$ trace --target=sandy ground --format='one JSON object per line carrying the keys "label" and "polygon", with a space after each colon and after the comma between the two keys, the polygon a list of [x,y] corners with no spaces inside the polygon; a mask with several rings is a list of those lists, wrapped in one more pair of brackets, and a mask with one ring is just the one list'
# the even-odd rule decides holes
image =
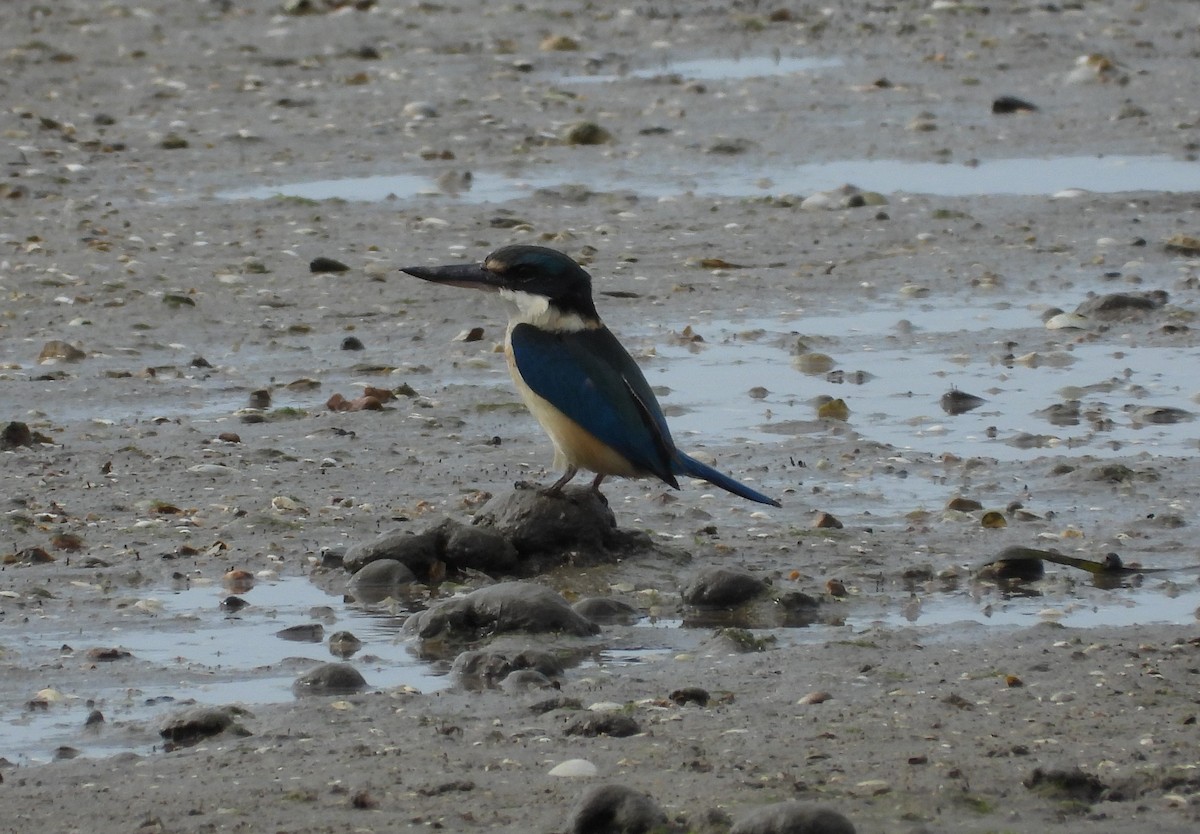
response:
{"label": "sandy ground", "polygon": [[[48,688],[75,700],[180,674],[139,658],[100,664],[86,649],[118,646],[129,619],[156,615],[139,601],[181,582],[217,582],[228,568],[337,583],[319,556],[397,525],[418,529],[448,514],[462,519],[518,479],[551,480],[549,446],[504,379],[501,308],[397,273],[405,265],[476,260],[508,242],[554,245],[590,264],[603,316],[651,373],[751,346],[777,352],[778,372],[752,371],[727,397],[745,431],[702,431],[707,417],[662,391],[671,419],[696,421],[680,442],[785,503],[772,511],[687,483],[678,494],[647,482],[610,482],[605,491],[621,526],[647,531],[677,557],[555,572],[543,580],[571,597],[616,591],[669,620],[678,616],[678,584],[698,568],[728,563],[825,600],[820,626],[793,633],[760,621],[766,651],[742,653],[706,629],[606,629],[588,648],[656,649],[655,659],[569,668],[556,695],[622,706],[642,731],[628,738],[566,736],[571,710],[530,711],[547,693],[384,691],[255,707],[240,721],[251,736],[222,735],[188,750],[148,752],[159,718],[102,730],[140,752],[25,763],[0,724],[2,831],[565,830],[570,809],[588,785],[611,781],[648,791],[683,829],[718,831],[761,804],[792,799],[823,803],[871,831],[1195,831],[1200,814],[1195,622],[1155,611],[1195,597],[1195,574],[1152,575],[1107,591],[1058,569],[1024,601],[973,583],[969,570],[1009,544],[1033,545],[1178,569],[1195,563],[1195,431],[1186,421],[1163,429],[1161,445],[1112,439],[1157,389],[1123,371],[1138,356],[1157,356],[1188,399],[1200,264],[1165,242],[1200,232],[1195,192],[887,196],[887,205],[811,211],[774,182],[805,163],[877,159],[921,163],[1112,154],[1192,160],[1200,139],[1194,56],[1200,22],[1194,3],[954,4],[505,4],[379,2],[362,9],[264,1],[4,3],[0,290],[0,422],[23,421],[45,441],[0,452],[5,508],[0,518],[0,696],[10,717]],[[859,409],[856,389],[792,369],[794,343],[884,374],[849,336],[806,334],[806,316],[856,316],[872,308],[895,313],[893,327],[861,338],[873,349],[938,355],[941,369],[931,390],[921,362],[911,386],[939,394],[955,385],[955,356],[995,368],[983,416],[903,422]],[[1101,392],[1078,443],[1054,443],[1066,431],[1031,415],[1070,396],[1027,401],[1005,384],[1015,356],[1032,366],[1096,346],[1113,356]],[[453,193],[375,201],[224,198],[226,192],[332,178],[417,174]],[[811,71],[746,79],[624,76],[669,61],[740,57],[824,59]],[[1067,332],[1043,327],[1046,307],[1072,310],[1091,293],[1166,290],[1165,307]],[[976,607],[1028,604],[1030,625],[926,624],[919,613],[950,597]],[[929,335],[899,322],[977,307],[1028,312],[1021,327],[965,324]],[[382,412],[332,413],[323,404],[333,393],[356,397],[364,385],[412,390]],[[1008,514],[1003,529],[943,506],[960,494]],[[612,141],[579,147],[563,141],[576,122],[596,122]],[[1035,785],[1035,771],[1087,773],[1066,794]],[[1039,113],[993,116],[990,103],[1003,94],[1034,101]],[[733,170],[754,176],[745,194],[712,195],[710,185]],[[578,757],[599,769],[592,778],[548,776],[554,765]],[[497,176],[532,184],[485,203],[477,195]],[[669,693],[693,685],[717,695],[707,706],[673,704]],[[844,397],[849,420],[818,419],[818,396]],[[273,398],[261,422],[243,411],[261,388]],[[52,630],[73,631],[72,653],[44,643]],[[348,272],[310,273],[315,257],[337,258]],[[817,512],[835,514],[843,529],[814,530]],[[587,73],[623,76],[611,84],[562,80]],[[832,577],[849,587],[845,600],[824,595]],[[1101,612],[1087,627],[1070,625],[1076,610]],[[485,329],[480,342],[454,341],[473,326]]]}

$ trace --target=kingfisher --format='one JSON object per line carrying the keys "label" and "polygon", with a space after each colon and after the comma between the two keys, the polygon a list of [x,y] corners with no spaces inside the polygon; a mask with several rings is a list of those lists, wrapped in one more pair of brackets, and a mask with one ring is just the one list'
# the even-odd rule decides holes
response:
{"label": "kingfisher", "polygon": [[678,476],[696,477],[753,502],[779,507],[780,503],[677,449],[659,403],[639,367],[599,317],[592,296],[591,276],[568,255],[550,248],[528,245],[509,245],[494,251],[481,263],[401,268],[405,273],[430,282],[497,293],[513,307],[503,346],[511,376],[524,402],[552,440],[555,448],[554,466],[566,471],[545,493],[558,496],[581,469],[596,473],[592,486],[597,493],[606,476],[655,477],[678,490]]}

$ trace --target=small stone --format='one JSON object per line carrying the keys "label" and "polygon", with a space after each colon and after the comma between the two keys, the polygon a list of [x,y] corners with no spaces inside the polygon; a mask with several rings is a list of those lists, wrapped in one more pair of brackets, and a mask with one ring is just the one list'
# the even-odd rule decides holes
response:
{"label": "small stone", "polygon": [[689,703],[695,703],[702,707],[707,706],[710,699],[710,694],[707,690],[700,687],[687,687],[673,691],[669,696],[669,699],[676,704],[682,706]]}
{"label": "small stone", "polygon": [[537,690],[552,689],[558,688],[558,684],[547,676],[533,669],[522,669],[511,672],[500,681],[500,688],[510,694],[515,694]]}
{"label": "small stone", "polygon": [[580,43],[575,39],[565,35],[550,35],[540,42],[539,49],[544,52],[555,51],[578,51],[580,48]]}
{"label": "small stone", "polygon": [[249,606],[249,603],[239,597],[234,595],[230,595],[223,599],[219,605],[222,610],[231,613],[235,613]]}
{"label": "small stone", "polygon": [[277,631],[274,635],[282,639],[295,642],[318,643],[322,642],[324,638],[324,626],[319,623],[313,623],[293,626]]}
{"label": "small stone", "polygon": [[806,694],[796,702],[801,705],[809,705],[820,704],[832,699],[833,696],[829,693],[824,691],[817,691]]}
{"label": "small stone", "polygon": [[1038,111],[1038,107],[1032,103],[1016,97],[1008,95],[997,97],[993,102],[992,107],[992,113],[1000,115],[1026,112],[1030,113]]}
{"label": "small stone", "polygon": [[568,145],[580,145],[585,146],[605,144],[610,143],[613,139],[611,133],[597,123],[591,122],[580,122],[567,126],[562,135],[562,141]]}
{"label": "small stone", "polygon": [[446,600],[410,617],[404,624],[404,632],[414,633],[423,639],[477,640],[484,636],[510,632],[536,633],[559,632],[575,636],[588,636],[598,633],[599,627],[575,613],[561,596],[546,587],[526,582],[506,582],[478,589],[465,596]]}
{"label": "small stone", "polygon": [[822,403],[817,410],[817,418],[825,420],[832,420],[842,422],[848,421],[851,412],[843,398],[834,398]]}
{"label": "small stone", "polygon": [[579,601],[572,605],[573,610],[577,613],[591,621],[603,625],[631,625],[641,618],[636,608],[629,604],[617,599],[606,597],[590,597]]}
{"label": "small stone", "polygon": [[1200,237],[1191,236],[1182,234],[1176,234],[1164,241],[1164,247],[1169,251],[1189,255],[1200,255]]}
{"label": "small stone", "polygon": [[241,708],[230,706],[223,707],[197,707],[173,714],[165,720],[159,731],[163,738],[178,745],[191,745],[207,738],[235,728],[234,718],[246,714]]}
{"label": "small stone", "polygon": [[984,513],[981,518],[980,523],[983,528],[988,529],[999,529],[1007,526],[1007,520],[1001,512],[993,510]]}
{"label": "small stone", "polygon": [[634,789],[621,785],[598,785],[586,791],[573,808],[568,818],[567,829],[568,834],[643,834],[654,831],[667,831],[668,818],[662,808],[649,796]]}
{"label": "small stone", "polygon": [[825,583],[825,589],[828,594],[836,599],[842,599],[848,597],[848,592],[844,583],[840,579],[832,578]]}
{"label": "small stone", "polygon": [[334,412],[382,411],[384,407],[380,399],[374,396],[365,395],[349,400],[339,393],[335,393],[325,403],[327,409]]}
{"label": "small stone", "polygon": [[184,149],[189,147],[189,141],[175,133],[169,133],[163,137],[160,143],[160,147],[167,150]]}
{"label": "small stone", "polygon": [[349,631],[338,631],[331,635],[328,642],[330,653],[343,659],[347,659],[359,651],[363,645],[361,640]]}
{"label": "small stone", "polygon": [[985,399],[956,389],[952,390],[942,395],[939,406],[948,414],[953,415],[960,415],[976,408],[986,403]]}
{"label": "small stone", "polygon": [[484,337],[485,332],[483,327],[473,327],[468,329],[462,330],[459,334],[454,337],[453,341],[467,343],[481,341]]}
{"label": "small stone", "polygon": [[494,687],[499,682],[501,686],[517,671],[530,671],[536,673],[537,678],[513,678],[511,686],[523,686],[540,680],[552,685],[552,679],[561,677],[565,670],[558,658],[550,652],[536,649],[526,649],[514,655],[502,651],[484,650],[471,650],[460,653],[454,660],[451,673],[466,689],[477,690]]}
{"label": "small stone", "polygon": [[298,677],[292,687],[294,693],[299,696],[309,696],[347,694],[352,694],[367,688],[368,684],[359,671],[349,663],[324,663]]}
{"label": "small stone", "polygon": [[435,105],[429,102],[423,101],[414,101],[405,104],[402,109],[402,114],[405,118],[412,119],[423,119],[436,118],[439,114]]}
{"label": "small stone", "polygon": [[814,529],[843,529],[843,523],[829,512],[817,512],[812,525]]}
{"label": "small stone", "polygon": [[322,256],[318,256],[311,261],[309,266],[310,272],[315,274],[328,273],[340,273],[349,271],[350,267],[343,263],[334,259]]}
{"label": "small stone", "polygon": [[828,808],[808,805],[800,802],[783,802],[760,807],[741,819],[730,829],[729,834],[855,834],[855,829],[851,822],[841,814]]}
{"label": "small stone", "polygon": [[89,660],[100,662],[111,662],[132,657],[132,655],[129,651],[118,648],[105,648],[95,647],[87,651],[86,655]]}
{"label": "small stone", "polygon": [[602,713],[600,714],[587,714],[575,717],[564,729],[564,734],[570,736],[595,737],[599,736],[624,737],[635,735],[641,731],[636,719],[622,713]]}
{"label": "small stone", "polygon": [[395,559],[380,559],[371,562],[360,569],[352,576],[348,584],[348,590],[355,600],[368,604],[374,604],[389,598],[402,598],[411,585],[418,582],[417,577],[407,565]]}
{"label": "small stone", "polygon": [[34,442],[33,434],[26,423],[13,421],[7,424],[0,435],[0,450],[8,450],[20,447],[32,446]]}
{"label": "small stone", "polygon": [[86,358],[87,354],[81,349],[62,340],[53,340],[46,343],[41,350],[36,361],[40,364],[52,364],[60,362],[76,362]]}
{"label": "small stone", "polygon": [[701,571],[692,578],[683,589],[681,593],[683,601],[691,605],[713,607],[730,607],[743,604],[766,592],[767,588],[765,581],[742,569],[719,567],[711,567]]}
{"label": "small stone", "polygon": [[1068,769],[1056,769],[1044,770],[1038,767],[1022,782],[1026,788],[1045,797],[1058,800],[1069,800],[1086,803],[1094,803],[1102,799],[1110,788],[1094,775],[1086,773],[1076,767]]}

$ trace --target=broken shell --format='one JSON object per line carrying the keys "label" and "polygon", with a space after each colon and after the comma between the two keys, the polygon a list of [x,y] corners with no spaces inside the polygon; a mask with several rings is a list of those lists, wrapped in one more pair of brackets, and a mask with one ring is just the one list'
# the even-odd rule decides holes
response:
{"label": "broken shell", "polygon": [[1049,318],[1045,323],[1045,327],[1050,330],[1067,329],[1088,329],[1090,323],[1087,317],[1074,313],[1060,313]]}
{"label": "broken shell", "polygon": [[75,362],[86,358],[86,353],[79,348],[65,341],[59,340],[51,340],[44,345],[38,356],[37,363],[42,364],[51,364],[59,362]]}

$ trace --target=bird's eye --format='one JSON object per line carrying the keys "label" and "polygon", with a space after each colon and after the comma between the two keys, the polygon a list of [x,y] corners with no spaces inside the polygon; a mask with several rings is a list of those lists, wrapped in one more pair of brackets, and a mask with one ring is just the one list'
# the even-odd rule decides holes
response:
{"label": "bird's eye", "polygon": [[522,282],[528,281],[534,277],[535,272],[527,263],[510,264],[504,271],[505,277],[513,281]]}

